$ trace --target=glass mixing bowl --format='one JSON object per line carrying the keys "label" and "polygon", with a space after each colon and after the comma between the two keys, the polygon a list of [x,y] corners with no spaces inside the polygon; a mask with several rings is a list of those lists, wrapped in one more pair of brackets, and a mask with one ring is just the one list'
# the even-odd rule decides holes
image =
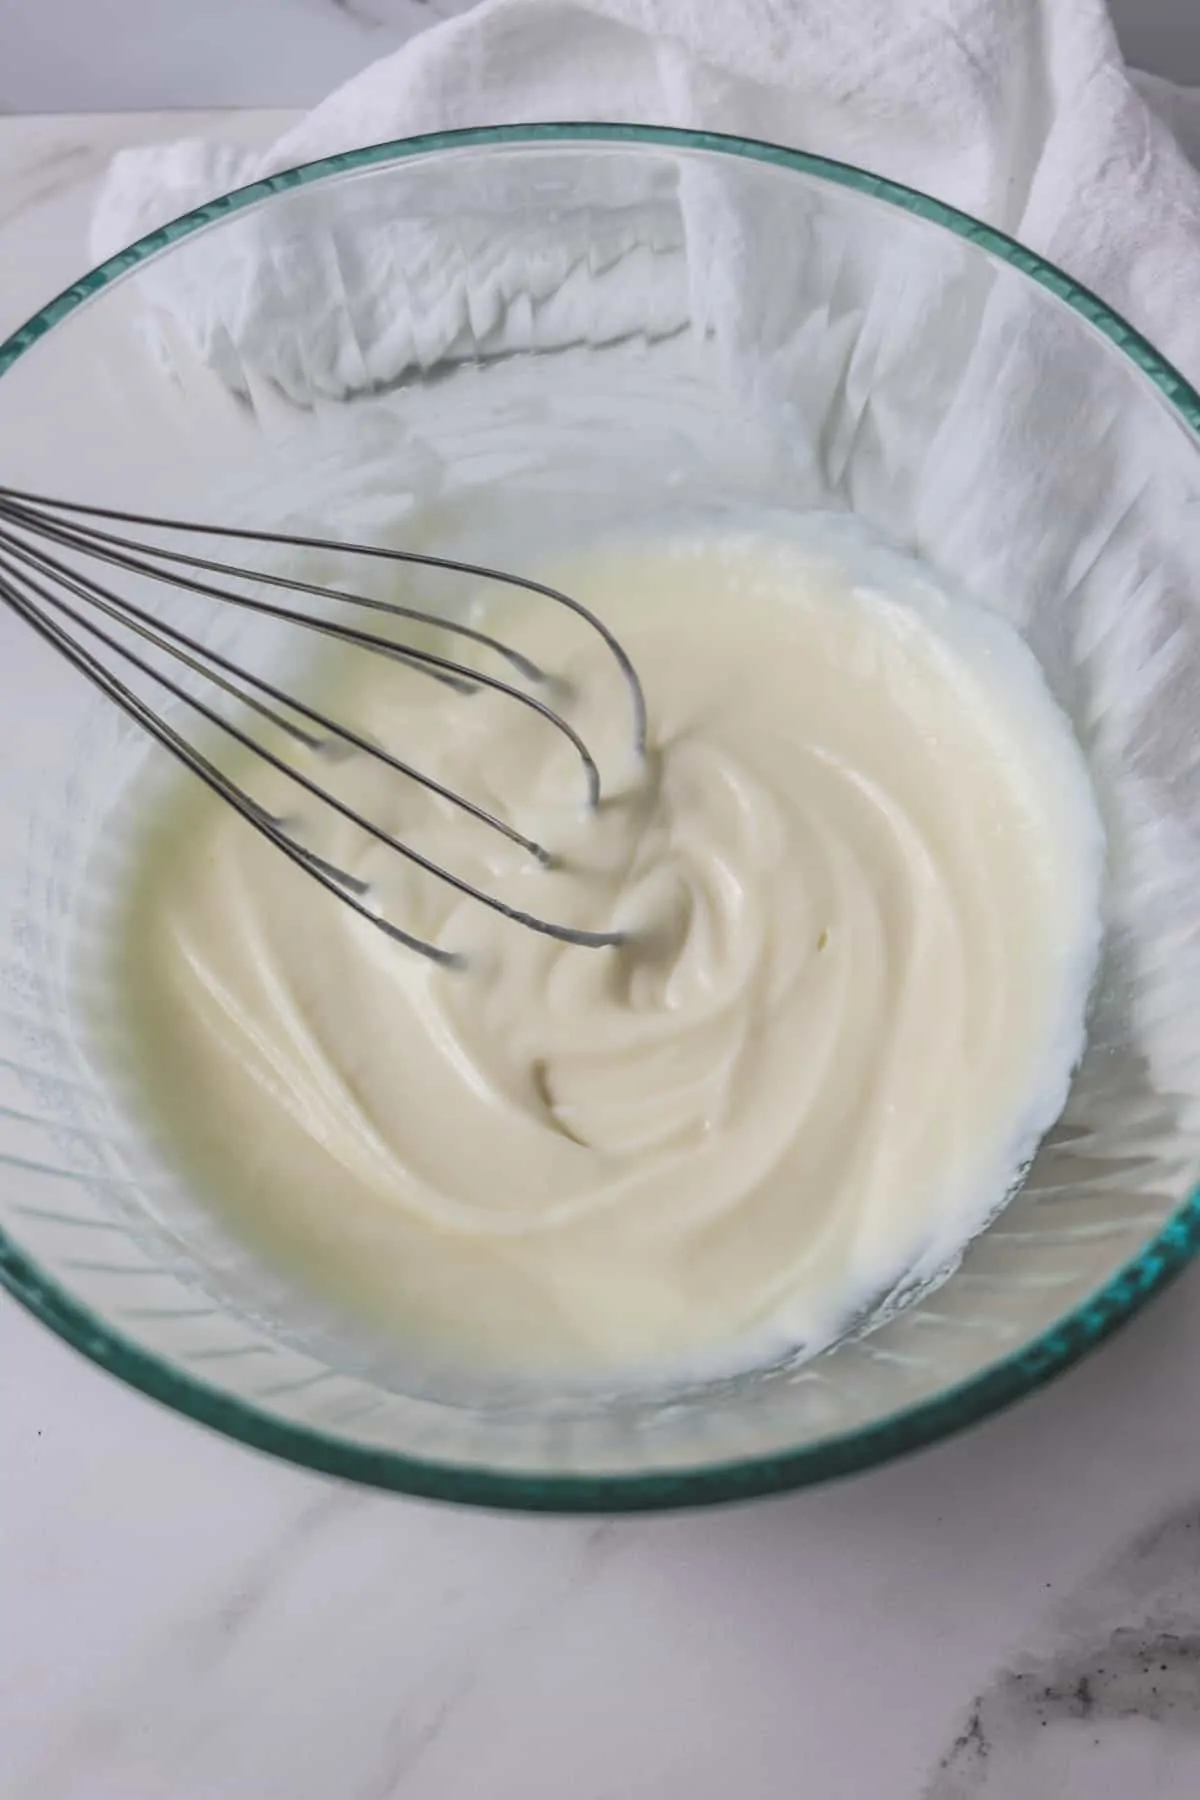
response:
{"label": "glass mixing bowl", "polygon": [[160,753],[6,612],[0,772],[0,918],[5,949],[0,1031],[0,1274],[21,1302],[101,1365],[195,1418],[304,1465],[414,1493],[513,1507],[614,1509],[722,1501],[841,1475],[938,1438],[1037,1386],[1100,1340],[1184,1264],[1200,1230],[1199,936],[1190,917],[1200,851],[1193,695],[1200,680],[1198,396],[1138,335],[1075,283],[1001,235],[925,197],[854,169],[752,142],[647,128],[551,126],[473,131],[370,148],[268,178],[159,230],[88,275],[0,347],[0,481],[86,501],[263,524],[334,519],[349,535],[403,542],[407,522],[455,518],[473,549],[502,564],[529,535],[748,507],[850,510],[1024,631],[1084,744],[1110,830],[1106,947],[1085,1053],[1066,1109],[1012,1201],[946,1281],[813,1360],[663,1393],[443,1392],[333,1331],[275,1270],[260,1266],[141,1144],[79,987],[110,894],[123,795]]}

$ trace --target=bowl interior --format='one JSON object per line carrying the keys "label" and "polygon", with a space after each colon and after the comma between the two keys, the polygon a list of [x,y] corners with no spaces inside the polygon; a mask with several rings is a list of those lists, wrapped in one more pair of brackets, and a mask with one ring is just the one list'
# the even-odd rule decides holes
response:
{"label": "bowl interior", "polygon": [[[0,1265],[11,1287],[90,1354],[186,1410],[296,1459],[400,1488],[517,1504],[617,1506],[713,1499],[838,1473],[962,1424],[1079,1354],[1188,1253],[1200,1150],[1199,946],[1188,913],[1200,853],[1192,704],[1200,672],[1197,403],[1181,381],[1088,295],[989,232],[873,178],[767,147],[624,127],[496,130],[355,153],[218,202],[100,271],[0,350],[0,482],[95,503],[395,543],[445,542],[504,567],[573,537],[675,515],[848,510],[1022,629],[1087,752],[1111,836],[1106,953],[1071,1100],[1012,1202],[936,1292],[889,1298],[869,1329],[810,1362],[664,1392],[531,1394],[430,1380],[354,1333],[249,1254],[154,1156],[138,1129],[112,1053],[121,1001],[96,975],[126,835],[123,799],[166,758],[8,613],[0,617],[0,648],[14,677],[0,721],[0,914],[6,951],[0,1024]],[[245,629],[200,601],[154,592],[153,605],[244,652]]]}

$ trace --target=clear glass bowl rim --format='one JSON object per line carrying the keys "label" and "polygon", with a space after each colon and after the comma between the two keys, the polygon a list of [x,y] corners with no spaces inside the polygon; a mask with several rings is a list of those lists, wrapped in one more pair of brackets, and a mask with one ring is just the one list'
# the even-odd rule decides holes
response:
{"label": "clear glass bowl rim", "polygon": [[[616,1512],[726,1503],[808,1485],[858,1471],[938,1441],[1034,1391],[1100,1344],[1183,1269],[1200,1246],[1199,1185],[1133,1259],[1039,1336],[969,1379],[871,1426],[772,1454],[668,1470],[621,1473],[524,1472],[424,1459],[348,1441],[303,1424],[281,1419],[198,1381],[125,1338],[46,1275],[0,1228],[0,1284],[65,1341],[132,1386],[192,1419],[295,1464],[367,1485],[434,1499],[498,1508],[550,1512]],[[649,125],[565,122],[473,128],[429,134],[359,148],[273,174],[202,205],[146,235],[73,283],[0,344],[0,376],[76,309],[156,255],[204,228],[276,194],[347,173],[473,147],[633,146],[704,151],[793,170],[886,202],[963,238],[1040,285],[1078,314],[1152,381],[1193,436],[1200,439],[1200,394],[1140,334],[1092,292],[1016,240],[933,197],[853,165],[743,137]]]}

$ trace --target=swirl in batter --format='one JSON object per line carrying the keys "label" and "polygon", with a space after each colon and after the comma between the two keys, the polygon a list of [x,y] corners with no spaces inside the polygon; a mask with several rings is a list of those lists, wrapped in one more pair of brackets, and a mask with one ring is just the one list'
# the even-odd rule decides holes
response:
{"label": "swirl in batter", "polygon": [[[1001,620],[947,598],[912,565],[831,524],[794,541],[758,531],[700,531],[593,552],[540,573],[599,610],[628,647],[648,693],[653,749],[646,769],[633,760],[627,697],[602,643],[553,606],[503,600],[487,624],[563,676],[574,696],[572,719],[600,761],[608,798],[590,815],[570,745],[501,696],[464,697],[376,657],[330,674],[321,702],[551,847],[560,865],[546,873],[524,852],[361,756],[321,771],[353,803],[431,856],[532,913],[592,929],[629,932],[622,949],[573,948],[520,928],[404,865],[343,821],[311,819],[309,843],[369,884],[399,923],[469,957],[466,972],[441,969],[401,949],[321,891],[207,792],[183,792],[145,836],[125,932],[128,1009],[143,1095],[161,1138],[215,1207],[302,1278],[436,1360],[514,1371],[694,1370],[822,1346],[903,1278],[944,1268],[1001,1203],[1066,1096],[1097,951],[1102,838],[1081,755],[1030,653]],[[275,811],[297,804],[274,777],[254,790]]]}

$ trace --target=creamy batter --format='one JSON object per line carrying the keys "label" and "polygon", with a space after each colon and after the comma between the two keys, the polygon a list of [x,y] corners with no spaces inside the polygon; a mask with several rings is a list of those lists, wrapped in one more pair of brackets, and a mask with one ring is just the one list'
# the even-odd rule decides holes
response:
{"label": "creamy batter", "polygon": [[504,816],[556,853],[555,870],[364,756],[305,765],[386,828],[521,909],[561,923],[628,934],[619,949],[571,947],[513,924],[410,867],[344,821],[317,814],[282,776],[253,777],[254,793],[326,858],[356,875],[390,919],[466,957],[466,969],[442,969],[397,945],[324,892],[196,783],[181,787],[143,836],[121,954],[134,1056],[147,1113],[168,1153],[242,1234],[316,1288],[436,1361],[540,1373],[729,1366],[825,1344],[902,1281],[936,1275],[1000,1204],[1067,1095],[1097,949],[1102,839],[1081,756],[1030,652],[998,618],[948,599],[903,558],[872,548],[850,527],[817,523],[794,540],[765,530],[694,530],[582,554],[537,572],[597,609],[628,648],[648,694],[652,749],[644,767],[634,757],[628,697],[603,643],[550,602],[491,596],[482,622],[562,677],[570,716],[600,763],[606,799],[590,813],[578,758],[556,732],[502,696],[464,697],[377,656],[330,664],[313,691],[343,719]]}

